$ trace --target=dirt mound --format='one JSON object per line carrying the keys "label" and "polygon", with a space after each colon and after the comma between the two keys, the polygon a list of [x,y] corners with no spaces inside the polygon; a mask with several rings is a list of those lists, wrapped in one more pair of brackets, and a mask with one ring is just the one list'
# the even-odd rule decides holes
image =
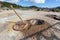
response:
{"label": "dirt mound", "polygon": [[[22,31],[24,33],[25,36],[27,36],[36,33],[36,32],[40,31],[46,28],[50,25],[46,22],[44,20],[40,20],[40,19],[30,19],[30,20],[26,20],[24,23],[18,22],[15,24],[13,29],[17,31]],[[25,23],[25,24],[24,24]]]}

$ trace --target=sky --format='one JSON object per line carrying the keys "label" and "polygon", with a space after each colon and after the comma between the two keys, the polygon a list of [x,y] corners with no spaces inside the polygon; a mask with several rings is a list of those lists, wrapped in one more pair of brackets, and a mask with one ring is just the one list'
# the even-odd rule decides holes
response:
{"label": "sky", "polygon": [[24,6],[33,6],[44,7],[48,7],[48,8],[60,6],[60,0],[0,0],[1,1],[3,1],[13,3]]}

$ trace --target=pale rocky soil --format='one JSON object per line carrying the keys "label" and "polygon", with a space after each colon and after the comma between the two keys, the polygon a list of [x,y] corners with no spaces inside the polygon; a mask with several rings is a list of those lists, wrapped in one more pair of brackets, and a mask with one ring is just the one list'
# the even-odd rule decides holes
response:
{"label": "pale rocky soil", "polygon": [[[57,13],[57,12],[43,12],[43,11],[34,11],[34,10],[18,10],[18,9],[15,10],[17,11],[18,14],[22,17],[23,20],[33,19],[34,18],[34,19],[41,19],[44,20],[49,23],[48,24],[52,25],[55,24],[56,22],[60,22],[60,21],[57,20],[55,20],[44,15],[47,15],[47,14],[54,14],[54,15],[57,15],[60,16],[60,13]],[[16,16],[12,10],[8,10],[8,11],[5,10],[5,11],[0,12],[0,40],[5,40],[5,37],[7,37],[7,34],[8,32],[6,32],[5,31],[3,32],[3,30],[5,30],[7,28],[7,23],[5,22],[12,21],[12,22],[17,22],[17,21],[20,21],[18,17]],[[60,39],[60,31],[56,31],[54,29],[51,28],[43,32],[42,32],[42,34],[41,34],[41,40],[47,40],[42,36],[42,34],[46,36],[49,37],[49,35],[51,36],[51,33],[54,33],[59,38],[58,40]],[[36,39],[39,40],[39,39],[36,38],[36,35],[34,35],[34,37],[29,38],[27,40],[36,40]],[[24,37],[23,35],[22,32],[20,34],[18,34],[19,32],[16,35],[21,35],[18,37],[23,38]],[[54,28],[56,28],[60,30],[59,28],[60,26],[57,25],[57,26],[54,26]],[[11,39],[11,37],[9,38],[8,39],[6,38],[7,40],[15,40],[14,38]],[[12,33],[12,35],[15,35]],[[52,39],[49,39],[49,40],[52,40]],[[13,31],[14,33],[16,33]],[[47,34],[49,34],[47,35]],[[53,32],[52,31],[53,31]],[[5,33],[4,33],[5,32]],[[16,37],[16,36],[15,36]],[[4,39],[3,38],[4,38]],[[48,40],[48,39],[47,39]]]}

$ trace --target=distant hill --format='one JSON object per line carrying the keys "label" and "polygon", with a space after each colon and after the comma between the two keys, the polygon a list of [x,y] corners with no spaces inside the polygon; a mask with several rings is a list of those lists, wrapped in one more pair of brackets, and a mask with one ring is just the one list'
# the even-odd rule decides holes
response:
{"label": "distant hill", "polygon": [[18,8],[27,9],[33,9],[31,8],[35,9],[39,7],[33,6],[26,7],[19,5],[15,4],[6,2],[2,2],[0,1],[1,8],[5,7],[10,8],[10,5],[13,5],[14,8]]}
{"label": "distant hill", "polygon": [[19,8],[24,10],[25,8],[25,10],[30,9],[35,9],[37,11],[41,11],[39,10],[44,11],[51,11],[56,12],[60,12],[60,5],[59,7],[51,8],[45,8],[34,6],[25,7],[20,5],[15,4],[6,2],[1,2],[0,0],[0,4],[1,8],[5,7],[10,8],[10,5],[13,5],[14,8]]}
{"label": "distant hill", "polygon": [[22,7],[22,6],[15,4],[10,3],[6,2],[2,2],[0,1],[1,8],[2,7],[6,7],[10,8],[10,5],[13,5],[14,8],[18,8]]}
{"label": "distant hill", "polygon": [[60,12],[60,5],[59,7],[51,8],[50,9],[51,11],[56,12]]}

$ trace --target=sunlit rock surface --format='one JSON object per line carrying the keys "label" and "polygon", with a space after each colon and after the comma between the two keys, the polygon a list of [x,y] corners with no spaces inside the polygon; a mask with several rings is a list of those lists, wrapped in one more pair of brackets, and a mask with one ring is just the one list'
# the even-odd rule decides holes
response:
{"label": "sunlit rock surface", "polygon": [[[0,32],[0,40],[19,40],[20,38],[24,38],[24,36],[22,32],[20,31],[16,31],[12,29],[12,28],[14,24],[14,22],[8,22],[6,26],[8,28],[5,28],[5,30]],[[2,25],[3,29],[5,26],[3,27]]]}
{"label": "sunlit rock surface", "polygon": [[[40,40],[38,39],[45,40],[54,40],[52,39],[56,40],[60,40],[60,23],[56,25],[53,26],[53,27],[46,30],[42,32],[39,32],[35,34],[31,35],[30,36],[25,38],[24,34],[23,36],[24,33],[19,31],[13,31],[12,29],[10,30],[9,31],[10,27],[9,29],[8,27],[7,24],[8,26],[7,22],[10,21],[15,22],[20,21],[18,17],[16,16],[12,10],[7,10],[9,11],[6,11],[2,12],[4,11],[0,12],[1,17],[0,18],[0,40],[20,40],[18,39],[24,40],[22,39],[31,40]],[[46,16],[47,14],[51,15],[49,14],[54,14],[60,16],[60,13],[54,12],[44,12],[40,11],[36,12],[38,11],[28,10],[16,10],[18,14],[22,17],[23,20],[32,19],[32,18],[45,20],[47,22],[51,25],[56,24],[54,23],[60,22],[59,20],[56,20],[52,18]],[[11,27],[11,25],[9,26]],[[7,27],[8,29],[7,31]],[[4,25],[4,23],[5,23],[5,24]]]}

